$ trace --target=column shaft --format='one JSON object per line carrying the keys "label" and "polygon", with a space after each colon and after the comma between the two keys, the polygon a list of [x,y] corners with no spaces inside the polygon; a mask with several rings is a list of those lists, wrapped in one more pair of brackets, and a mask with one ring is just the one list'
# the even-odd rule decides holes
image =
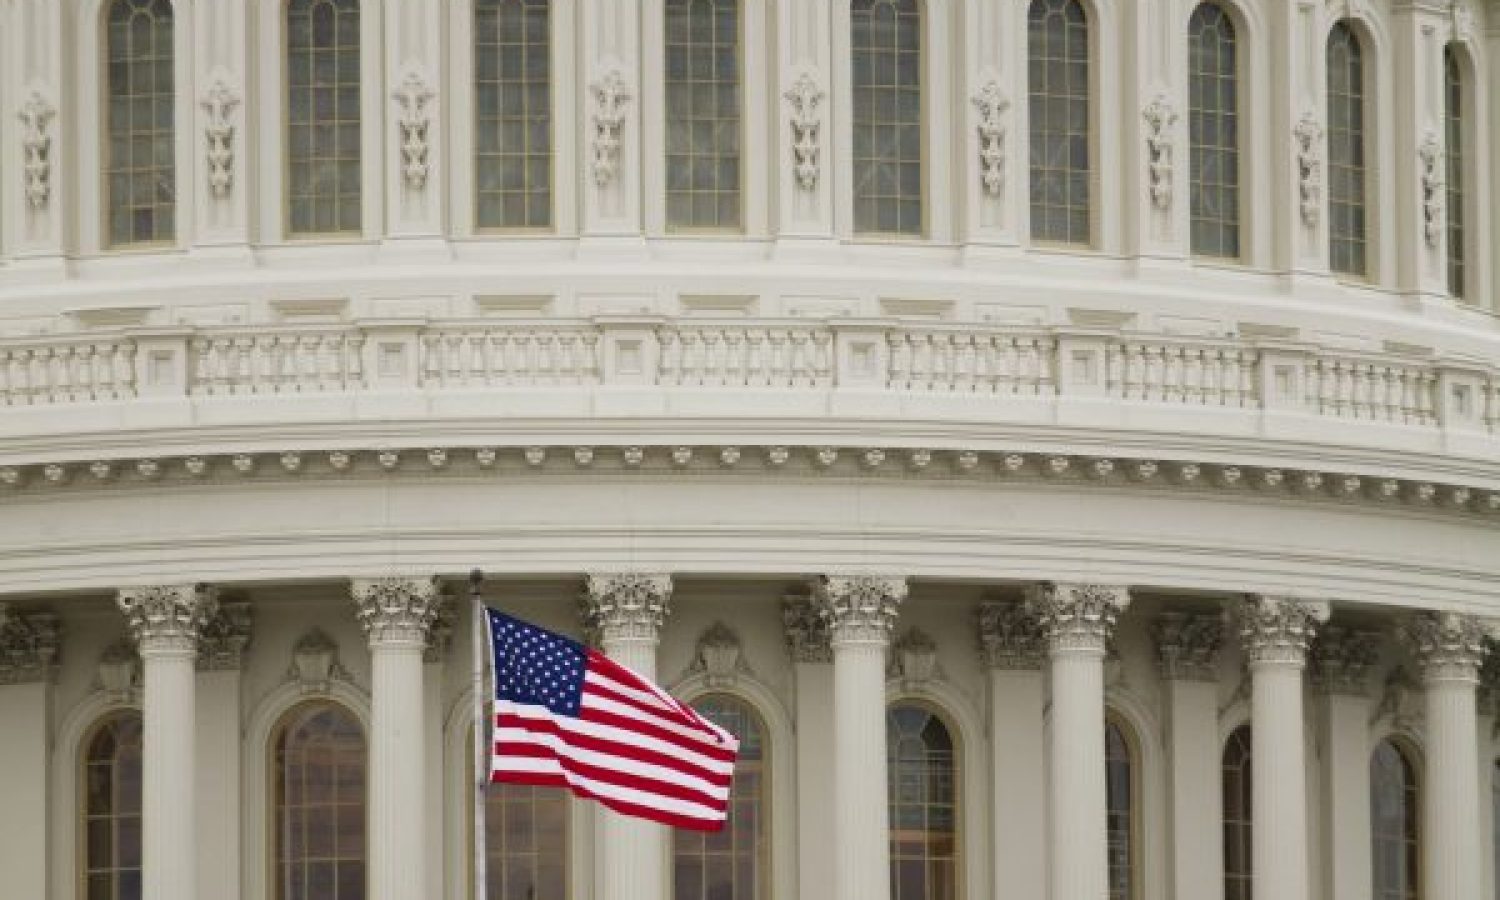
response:
{"label": "column shaft", "polygon": [[992,669],[989,674],[991,738],[991,762],[993,826],[992,852],[994,857],[992,881],[1012,897],[1046,897],[1046,842],[1045,749],[1041,724],[1044,720],[1043,679],[1040,669]]}
{"label": "column shaft", "polygon": [[1424,797],[1423,824],[1426,829],[1427,847],[1423,896],[1427,900],[1461,900],[1480,896],[1479,812],[1478,805],[1479,787],[1474,755],[1477,745],[1475,688],[1471,681],[1435,681],[1426,686],[1426,712],[1429,743],[1426,769],[1428,780]]}
{"label": "column shaft", "polygon": [[142,837],[142,874],[143,896],[159,900],[195,900],[195,863],[197,858],[194,800],[195,654],[192,648],[154,649],[141,646],[143,666],[143,745],[148,748],[143,760]]}
{"label": "column shaft", "polygon": [[7,896],[48,898],[47,845],[50,815],[47,786],[48,740],[52,686],[43,680],[21,684],[0,684],[0,719],[5,725],[0,731],[0,797],[4,798],[4,814],[0,816],[0,867]]}
{"label": "column shaft", "polygon": [[1371,852],[1369,706],[1364,697],[1334,694],[1326,698],[1326,733],[1323,743],[1325,863],[1324,894],[1330,900],[1366,900],[1371,894]]}
{"label": "column shaft", "polygon": [[1175,897],[1214,900],[1223,896],[1222,796],[1218,730],[1217,685],[1209,681],[1175,680],[1168,682],[1170,726],[1172,857],[1171,877]]}
{"label": "column shaft", "polygon": [[1103,649],[1097,652],[1075,651],[1053,654],[1051,662],[1052,691],[1051,768],[1050,784],[1051,814],[1050,824],[1053,897],[1059,900],[1088,900],[1107,896],[1108,889],[1103,672]]}
{"label": "column shaft", "polygon": [[829,751],[834,745],[834,690],[831,666],[825,663],[797,663],[796,668],[797,807],[799,879],[799,897],[833,897],[836,870],[826,851],[827,836],[835,832],[835,815],[834,784],[836,761]]}
{"label": "column shaft", "polygon": [[870,642],[834,642],[835,772],[835,817],[836,900],[885,900],[890,894],[884,681],[885,677],[885,644]]}

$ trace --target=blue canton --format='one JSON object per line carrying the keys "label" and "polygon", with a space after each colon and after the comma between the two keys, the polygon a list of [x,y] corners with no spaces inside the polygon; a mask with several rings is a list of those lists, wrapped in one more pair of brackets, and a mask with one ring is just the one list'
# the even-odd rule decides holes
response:
{"label": "blue canton", "polygon": [[577,716],[580,710],[586,659],[584,647],[575,641],[488,609],[496,681],[495,688],[497,698],[523,704],[544,706],[555,715]]}

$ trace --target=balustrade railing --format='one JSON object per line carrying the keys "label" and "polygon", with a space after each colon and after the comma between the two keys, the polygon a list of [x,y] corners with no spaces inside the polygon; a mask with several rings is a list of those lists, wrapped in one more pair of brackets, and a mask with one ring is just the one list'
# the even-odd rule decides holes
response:
{"label": "balustrade railing", "polygon": [[661,328],[657,333],[660,349],[659,384],[670,387],[816,388],[829,386],[833,379],[833,331],[826,327],[799,325],[786,326],[702,325],[685,323]]}
{"label": "balustrade railing", "polygon": [[0,406],[10,407],[117,401],[136,396],[135,343],[127,339],[59,339],[46,342],[30,341],[0,346]]}
{"label": "balustrade railing", "polygon": [[340,392],[358,389],[362,382],[362,349],[366,338],[356,331],[326,329],[313,331],[212,333],[194,338],[191,342],[189,393],[198,396],[222,396]]}
{"label": "balustrade railing", "polygon": [[1236,408],[1259,406],[1257,370],[1260,355],[1254,349],[1225,344],[1152,341],[1131,339],[1112,343],[1107,350],[1107,382],[1110,395],[1126,401]]}
{"label": "balustrade railing", "polygon": [[924,329],[901,329],[888,332],[889,366],[887,386],[893,390],[1033,396],[1052,394],[1055,383],[1055,339],[1041,334],[1013,334],[988,331],[967,331]]}
{"label": "balustrade railing", "polygon": [[423,386],[431,388],[516,387],[559,385],[592,385],[600,382],[599,334],[583,328],[527,327],[505,328],[483,327],[433,329],[421,336]]}
{"label": "balustrade railing", "polygon": [[1351,356],[1327,354],[1310,361],[1308,384],[1308,403],[1323,415],[1369,420],[1400,425],[1430,426],[1437,424],[1436,371],[1427,366]]}

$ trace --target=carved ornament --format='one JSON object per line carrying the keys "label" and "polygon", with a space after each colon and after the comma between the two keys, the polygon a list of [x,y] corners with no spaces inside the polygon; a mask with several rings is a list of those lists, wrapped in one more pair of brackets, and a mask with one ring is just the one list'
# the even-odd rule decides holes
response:
{"label": "carved ornament", "polygon": [[620,68],[610,68],[589,86],[593,100],[593,108],[591,116],[593,127],[592,147],[593,151],[592,169],[596,184],[601,188],[607,187],[617,174],[621,147],[621,134],[626,118],[626,111],[631,95]]}
{"label": "carved ornament", "polygon": [[205,126],[207,173],[211,196],[223,199],[232,191],[235,128],[232,117],[233,110],[241,100],[231,75],[224,67],[220,66],[214,68],[200,102],[208,117]]}
{"label": "carved ornament", "polygon": [[825,94],[812,73],[804,71],[783,94],[789,105],[794,169],[798,186],[805,191],[816,190],[820,169],[820,118],[818,107]]}
{"label": "carved ornament", "polygon": [[830,626],[810,597],[790,596],[784,599],[782,610],[782,619],[789,651],[794,663],[832,663],[832,655]]}
{"label": "carved ornament", "polygon": [[1163,678],[1171,680],[1216,681],[1218,676],[1217,662],[1224,635],[1224,620],[1221,614],[1169,612],[1159,616],[1153,624],[1152,631],[1156,645],[1158,665]]}
{"label": "carved ornament", "polygon": [[721,621],[716,621],[699,637],[694,658],[689,671],[701,675],[706,686],[715,690],[733,685],[738,676],[748,670],[738,635]]}
{"label": "carved ornament", "polygon": [[158,653],[179,653],[196,654],[196,645],[203,628],[218,609],[216,588],[201,584],[175,584],[137,587],[121,589],[117,596],[117,606],[124,615],[129,629],[143,657]]}
{"label": "carved ornament", "polygon": [[351,594],[357,619],[367,635],[370,644],[407,643],[426,647],[441,598],[436,581],[433,577],[384,577],[351,580]]}
{"label": "carved ornament", "polygon": [[898,678],[906,690],[914,690],[937,679],[939,675],[937,644],[929,635],[920,629],[914,628],[904,634],[893,643],[889,675]]}
{"label": "carved ornament", "polygon": [[829,625],[832,646],[848,643],[888,643],[900,605],[909,592],[905,577],[895,575],[869,572],[818,575],[813,584],[812,596],[819,613]]}
{"label": "carved ornament", "polygon": [[587,575],[581,600],[583,624],[593,640],[606,647],[617,641],[656,641],[661,627],[669,611],[672,582],[670,574],[639,572],[596,572]]}
{"label": "carved ornament", "polygon": [[1434,131],[1430,128],[1425,131],[1418,148],[1423,220],[1423,233],[1426,244],[1433,248],[1437,247],[1445,225],[1445,184],[1443,168],[1444,160],[1443,150]]}
{"label": "carved ornament", "polygon": [[241,601],[221,602],[217,611],[205,624],[199,640],[197,665],[200,670],[230,670],[240,668],[244,653],[250,642],[252,627],[252,616],[249,603]]}
{"label": "carved ornament", "polygon": [[983,85],[970,100],[978,111],[977,127],[978,131],[982,182],[985,193],[992,197],[999,197],[1003,186],[1006,130],[1005,115],[1011,104],[997,80],[990,80]]}
{"label": "carved ornament", "polygon": [[18,111],[18,117],[22,124],[22,134],[24,190],[29,208],[39,211],[46,208],[50,197],[50,179],[52,162],[50,124],[56,114],[56,108],[50,100],[48,91],[38,82],[28,89]]}
{"label": "carved ornament", "polygon": [[430,172],[428,131],[431,117],[428,105],[436,94],[419,65],[408,62],[392,94],[398,106],[397,119],[402,176],[407,187],[415,191],[425,187]]}
{"label": "carved ornament", "polygon": [[1129,591],[1123,587],[1088,584],[1062,584],[1048,582],[1032,586],[1028,591],[1026,604],[1040,622],[1050,654],[1073,652],[1103,653],[1119,616],[1129,605]]}
{"label": "carved ornament", "polygon": [[1311,646],[1312,682],[1324,693],[1364,696],[1368,691],[1369,679],[1379,659],[1381,636],[1377,631],[1353,629],[1339,625],[1328,625],[1321,629]]}
{"label": "carved ornament", "polygon": [[1171,208],[1173,189],[1173,128],[1178,119],[1178,114],[1167,96],[1163,93],[1155,96],[1143,110],[1142,115],[1147,126],[1146,143],[1148,154],[1147,162],[1152,203],[1159,209],[1165,210]]}
{"label": "carved ornament", "polygon": [[293,647],[291,664],[287,673],[287,679],[296,684],[303,693],[314,694],[326,694],[334,680],[350,681],[349,674],[339,662],[337,644],[321,629],[313,629],[302,636]]}
{"label": "carved ornament", "polygon": [[1322,145],[1323,129],[1313,112],[1309,110],[1303,114],[1294,127],[1294,137],[1300,201],[1300,212],[1303,223],[1309,228],[1316,227],[1319,220],[1322,191]]}
{"label": "carved ornament", "polygon": [[988,667],[999,669],[1036,669],[1042,667],[1046,658],[1046,644],[1037,612],[1028,604],[991,602],[981,605],[978,611],[978,630],[981,657]]}
{"label": "carved ornament", "polygon": [[1311,602],[1289,597],[1253,595],[1244,598],[1239,607],[1240,636],[1249,664],[1305,665],[1308,649],[1319,625],[1328,619],[1329,609],[1327,602]]}
{"label": "carved ornament", "polygon": [[55,675],[60,638],[57,616],[45,612],[21,613],[12,609],[6,604],[0,602],[0,685],[28,682],[50,681]]}
{"label": "carved ornament", "polygon": [[1424,682],[1455,681],[1477,683],[1480,667],[1488,652],[1486,623],[1480,617],[1449,612],[1426,611],[1415,614],[1402,625],[1400,636],[1415,658]]}

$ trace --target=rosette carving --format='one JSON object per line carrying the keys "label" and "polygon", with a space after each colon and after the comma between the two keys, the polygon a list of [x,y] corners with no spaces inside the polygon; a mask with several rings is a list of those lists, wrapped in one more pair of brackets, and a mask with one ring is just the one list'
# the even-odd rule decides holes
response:
{"label": "rosette carving", "polygon": [[1129,605],[1128,589],[1122,587],[1088,584],[1061,584],[1049,582],[1033,586],[1028,593],[1027,606],[1039,620],[1050,654],[1077,651],[1104,652],[1119,616]]}
{"label": "rosette carving", "polygon": [[832,645],[843,643],[887,643],[902,601],[909,594],[905,577],[875,573],[850,573],[820,575],[813,585],[813,601],[820,615],[829,625]]}
{"label": "rosette carving", "polygon": [[978,627],[981,658],[988,667],[1002,669],[1036,669],[1042,666],[1046,657],[1046,643],[1036,611],[1025,603],[985,603],[978,609]]}
{"label": "rosette carving", "polygon": [[19,613],[0,602],[0,685],[51,680],[56,670],[55,664],[59,647],[59,631],[56,617],[49,613]]}
{"label": "rosette carving", "polygon": [[1379,659],[1381,635],[1375,631],[1353,629],[1337,625],[1327,625],[1319,632],[1312,646],[1312,678],[1315,685],[1325,693],[1364,696],[1368,690],[1369,679]]}
{"label": "rosette carving", "polygon": [[1156,645],[1159,670],[1163,678],[1173,680],[1211,681],[1217,680],[1217,662],[1223,639],[1224,623],[1221,614],[1169,612],[1157,617],[1152,629]]}
{"label": "rosette carving", "polygon": [[117,606],[125,616],[128,628],[143,655],[158,652],[192,653],[205,626],[218,609],[216,588],[201,584],[179,584],[175,585],[156,585],[121,589],[117,596]]}
{"label": "rosette carving", "polygon": [[1477,684],[1481,665],[1488,652],[1486,623],[1478,617],[1450,612],[1422,612],[1414,615],[1403,624],[1400,634],[1416,659],[1423,682],[1446,681],[1465,681]]}
{"label": "rosette carving", "polygon": [[783,600],[782,619],[789,651],[794,662],[805,663],[832,663],[831,633],[828,621],[824,618],[811,598],[794,596]]}
{"label": "rosette carving", "polygon": [[386,643],[413,643],[425,648],[431,626],[437,615],[441,596],[435,579],[430,577],[386,577],[370,579],[352,579],[351,592],[357,619],[365,631],[371,646]]}
{"label": "rosette carving", "polygon": [[1284,664],[1300,666],[1305,664],[1308,650],[1319,624],[1327,620],[1329,609],[1327,603],[1302,601],[1295,598],[1251,594],[1241,603],[1239,613],[1240,635],[1249,664]]}
{"label": "rosette carving", "polygon": [[582,614],[586,631],[601,645],[616,641],[656,641],[661,627],[669,611],[672,582],[670,573],[616,572],[612,573],[591,573],[587,575],[584,593],[581,598]]}

